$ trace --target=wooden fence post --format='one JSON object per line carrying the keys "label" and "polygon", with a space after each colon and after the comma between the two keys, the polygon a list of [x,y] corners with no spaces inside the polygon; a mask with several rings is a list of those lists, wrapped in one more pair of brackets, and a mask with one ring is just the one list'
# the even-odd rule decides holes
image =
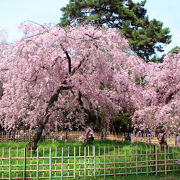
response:
{"label": "wooden fence post", "polygon": [[166,155],[167,155],[166,150],[167,146],[165,144],[165,153],[164,154],[165,158],[164,156],[165,164],[165,175],[167,175],[167,168]]}
{"label": "wooden fence post", "polygon": [[39,149],[37,147],[37,168],[36,177],[38,180],[39,176]]}
{"label": "wooden fence post", "polygon": [[95,162],[96,164],[95,159],[95,146],[93,146],[93,166],[94,164],[93,173],[94,177],[95,175]]}
{"label": "wooden fence post", "polygon": [[[81,176],[81,172],[80,168],[81,170],[81,164],[80,166],[81,162],[81,158],[80,160],[81,156],[81,147],[79,145],[79,177]],[[88,176],[89,174],[89,169],[88,170]],[[89,168],[89,166],[87,167]],[[88,154],[88,156],[89,156],[89,155]],[[88,162],[89,162],[89,161],[88,160]]]}
{"label": "wooden fence post", "polygon": [[17,172],[16,177],[18,177],[18,146],[16,150],[17,162],[17,169],[16,167]]}
{"label": "wooden fence post", "polygon": [[105,145],[104,147],[104,179],[106,176],[106,159],[105,161],[106,156],[105,151],[106,153],[105,149]]}
{"label": "wooden fence post", "polygon": [[147,143],[146,146],[146,164],[147,168],[146,166],[147,175],[147,177],[149,172],[148,167],[148,158],[147,147]]}
{"label": "wooden fence post", "polygon": [[74,177],[75,179],[76,171],[76,149],[74,145]]}
{"label": "wooden fence post", "polygon": [[55,152],[55,178],[57,175],[57,171],[56,173],[57,167],[57,147],[56,145]]}
{"label": "wooden fence post", "polygon": [[9,179],[11,179],[11,148],[9,146]]}
{"label": "wooden fence post", "polygon": [[176,147],[176,151],[175,156],[176,154],[175,159],[175,163],[176,165],[175,165],[176,172],[178,170],[178,166],[177,166],[176,162],[177,163],[178,155],[179,154],[177,150],[177,145]]}
{"label": "wooden fence post", "polygon": [[51,160],[52,160],[51,156],[52,156],[51,152],[51,148],[50,146],[49,153],[49,179],[51,179]]}
{"label": "wooden fence post", "polygon": [[137,150],[137,143],[136,145],[136,175],[138,175],[138,163]]}
{"label": "wooden fence post", "polygon": [[68,148],[68,177],[69,175],[69,162],[70,164],[69,159],[69,145]]}
{"label": "wooden fence post", "polygon": [[119,144],[118,147],[118,158],[119,166],[118,164],[119,170],[119,175],[121,171],[120,170],[121,165],[120,160],[120,155]]}
{"label": "wooden fence post", "polygon": [[86,177],[86,147],[84,147],[84,177]]}
{"label": "wooden fence post", "polygon": [[115,152],[115,145],[114,148],[114,178],[116,174],[116,165]]}
{"label": "wooden fence post", "polygon": [[63,146],[62,148],[61,161],[61,180],[63,177]]}
{"label": "wooden fence post", "polygon": [[24,149],[24,165],[23,178],[25,180],[26,178],[26,146]]}
{"label": "wooden fence post", "polygon": [[90,176],[90,171],[89,173],[90,169],[90,156],[89,145],[88,147],[88,176]]}
{"label": "wooden fence post", "polygon": [[154,144],[153,148],[154,146],[154,153],[153,151],[154,155],[154,172],[156,172],[156,145]]}
{"label": "wooden fence post", "polygon": [[175,170],[174,163],[175,165],[174,157],[175,159],[174,153],[175,155],[174,147],[174,145],[172,150],[173,160],[173,171]]}
{"label": "wooden fence post", "polygon": [[125,146],[125,175],[127,175],[127,170],[126,165],[127,167],[126,160],[127,155],[126,150],[126,144]]}
{"label": "wooden fence post", "polygon": [[2,180],[4,178],[3,176],[4,172],[3,174],[4,170],[3,172],[4,162],[4,146],[2,149]]}
{"label": "wooden fence post", "polygon": [[157,163],[158,165],[157,158],[157,147],[158,146],[154,145],[154,156],[155,170],[157,176],[158,170],[158,168]]}

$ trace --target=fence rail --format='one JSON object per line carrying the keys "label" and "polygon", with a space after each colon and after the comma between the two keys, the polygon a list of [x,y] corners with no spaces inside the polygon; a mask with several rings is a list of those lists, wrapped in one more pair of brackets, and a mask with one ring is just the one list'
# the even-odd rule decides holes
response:
{"label": "fence rail", "polygon": [[26,148],[2,148],[0,151],[0,179],[55,179],[70,178],[92,176],[115,176],[119,175],[140,174],[151,174],[166,173],[180,170],[179,159],[180,161],[180,149],[176,147],[167,147],[163,153],[157,145],[142,145],[137,144],[135,145],[124,145],[121,147],[117,146],[105,147],[98,146],[76,147],[63,147],[41,148],[37,149],[36,153],[26,152]]}

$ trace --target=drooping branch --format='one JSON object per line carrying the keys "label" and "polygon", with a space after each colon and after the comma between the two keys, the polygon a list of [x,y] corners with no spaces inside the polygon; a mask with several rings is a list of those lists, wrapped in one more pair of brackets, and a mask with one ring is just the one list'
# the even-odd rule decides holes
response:
{"label": "drooping branch", "polygon": [[[37,144],[41,137],[43,129],[44,129],[46,124],[48,123],[50,116],[49,111],[54,105],[54,104],[58,99],[60,93],[64,90],[69,90],[73,87],[67,86],[67,83],[65,79],[64,82],[62,84],[57,90],[55,94],[51,96],[50,101],[49,99],[48,104],[46,110],[45,121],[43,123],[39,124],[39,126],[36,133],[33,138],[33,144],[30,146],[35,150],[37,148]],[[78,66],[74,68],[72,72],[71,71],[71,60],[70,56],[69,56],[67,51],[66,50],[67,54],[67,58],[69,63],[70,63],[69,66],[69,72],[72,77],[81,66],[85,60],[87,58],[83,58],[83,59]],[[85,113],[89,115],[87,116],[91,116],[91,115],[90,111],[84,108]],[[83,105],[82,103],[82,107],[84,107]]]}
{"label": "drooping branch", "polygon": [[84,104],[82,100],[82,94],[79,90],[78,96],[78,100],[81,107],[84,111],[86,114],[90,115],[90,111],[84,107]]}
{"label": "drooping branch", "polygon": [[73,76],[74,74],[81,66],[85,61],[87,58],[88,60],[89,53],[85,59],[85,57],[80,61],[79,65],[72,70],[72,61],[70,56],[67,50],[61,45],[61,47],[63,50],[65,54],[67,59],[68,59],[68,70],[70,75]]}
{"label": "drooping branch", "polygon": [[[43,130],[46,127],[44,126],[48,123],[51,113],[50,115],[49,111],[54,105],[54,104],[58,99],[60,93],[64,90],[68,90],[72,87],[66,86],[60,86],[57,90],[55,94],[51,96],[51,97],[48,103],[46,110],[45,121],[39,124],[38,127],[38,128],[33,138],[33,142],[28,144],[27,147],[31,147],[29,148],[32,149],[35,151],[37,148],[37,144],[41,137]],[[65,85],[65,80],[64,83]]]}
{"label": "drooping branch", "polygon": [[101,36],[93,37],[93,36],[89,34],[84,34],[89,37],[93,40],[98,40],[102,37]]}
{"label": "drooping branch", "polygon": [[93,113],[92,109],[92,105],[90,101],[89,104],[90,102],[90,110],[84,107],[84,104],[82,100],[82,94],[79,90],[78,99],[79,103],[81,107],[85,113],[88,117],[89,121],[90,119],[92,123],[93,121],[100,118],[98,114],[97,116]]}
{"label": "drooping branch", "polygon": [[61,44],[62,50],[63,50],[65,54],[67,59],[68,59],[68,69],[70,75],[71,73],[71,57],[70,57],[68,52]]}
{"label": "drooping branch", "polygon": [[2,98],[3,94],[3,84],[0,80],[0,100]]}
{"label": "drooping branch", "polygon": [[176,89],[174,92],[170,93],[168,97],[166,99],[166,104],[168,104],[179,91],[179,89]]}
{"label": "drooping branch", "polygon": [[[81,60],[83,61],[80,61],[79,65],[72,70],[71,76],[79,69],[86,59],[85,57]],[[88,56],[87,55],[87,57],[88,57]]]}
{"label": "drooping branch", "polygon": [[65,51],[66,56],[68,60],[68,66],[69,74],[71,74],[71,59],[67,51]]}
{"label": "drooping branch", "polygon": [[[52,96],[51,97],[48,103],[48,105],[46,109],[46,114],[48,114],[49,110],[54,104],[54,101],[55,103],[58,99],[59,94],[64,90],[69,90],[70,88],[70,86],[60,86],[57,90],[55,94]],[[65,80],[63,84],[67,83],[65,82]]]}

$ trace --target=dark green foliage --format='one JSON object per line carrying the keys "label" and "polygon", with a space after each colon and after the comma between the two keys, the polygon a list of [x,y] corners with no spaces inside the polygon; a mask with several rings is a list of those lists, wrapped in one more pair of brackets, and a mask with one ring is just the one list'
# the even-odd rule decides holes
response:
{"label": "dark green foliage", "polygon": [[133,129],[129,127],[131,127],[131,119],[129,114],[127,113],[123,113],[125,114],[122,114],[113,118],[111,126],[111,131],[113,131],[117,133],[126,132],[131,132],[132,130]]}
{"label": "dark green foliage", "polygon": [[98,132],[101,128],[103,122],[102,115],[101,111],[97,111],[99,112],[96,114],[92,111],[94,110],[89,110],[85,117],[85,123],[87,127],[91,127],[95,132]]}
{"label": "dark green foliage", "polygon": [[180,53],[180,47],[178,46],[175,47],[168,52],[169,53],[171,53],[173,55]]}
{"label": "dark green foliage", "polygon": [[164,59],[164,57],[167,55],[165,54],[164,54],[160,57],[159,57],[156,55],[154,55],[151,59],[152,62],[157,63],[162,63]]}
{"label": "dark green foliage", "polygon": [[150,21],[146,13],[146,9],[144,8],[146,0],[141,1],[143,2],[137,3],[133,2],[133,0],[70,0],[69,4],[61,9],[63,13],[63,17],[61,19],[60,25],[65,26],[74,23],[74,24],[89,23],[102,27],[110,27],[119,29],[127,39],[128,39],[132,49],[136,52],[138,56],[143,58],[146,60],[150,60],[151,56],[155,54],[157,51],[162,52],[163,50],[162,44],[169,44],[171,41],[171,37],[169,28],[163,28],[163,23],[155,19]]}

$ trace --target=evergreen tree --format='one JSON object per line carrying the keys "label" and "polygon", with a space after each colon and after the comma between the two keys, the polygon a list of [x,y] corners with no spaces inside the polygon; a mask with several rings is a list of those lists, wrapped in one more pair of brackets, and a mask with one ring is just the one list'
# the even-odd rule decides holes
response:
{"label": "evergreen tree", "polygon": [[176,55],[176,54],[180,53],[180,47],[179,46],[175,46],[175,47],[171,49],[168,53],[168,54],[171,53],[172,55]]}
{"label": "evergreen tree", "polygon": [[132,49],[136,52],[138,56],[143,58],[148,61],[156,52],[156,51],[163,52],[163,48],[162,44],[169,44],[171,41],[171,37],[169,28],[163,28],[163,23],[155,19],[150,20],[146,14],[146,9],[144,8],[146,0],[141,1],[143,2],[137,3],[133,2],[133,0],[70,0],[69,4],[61,9],[63,13],[63,17],[61,19],[60,25],[65,26],[71,24],[89,23],[94,24],[98,26],[105,27],[110,27],[119,29],[127,39],[128,39]]}

